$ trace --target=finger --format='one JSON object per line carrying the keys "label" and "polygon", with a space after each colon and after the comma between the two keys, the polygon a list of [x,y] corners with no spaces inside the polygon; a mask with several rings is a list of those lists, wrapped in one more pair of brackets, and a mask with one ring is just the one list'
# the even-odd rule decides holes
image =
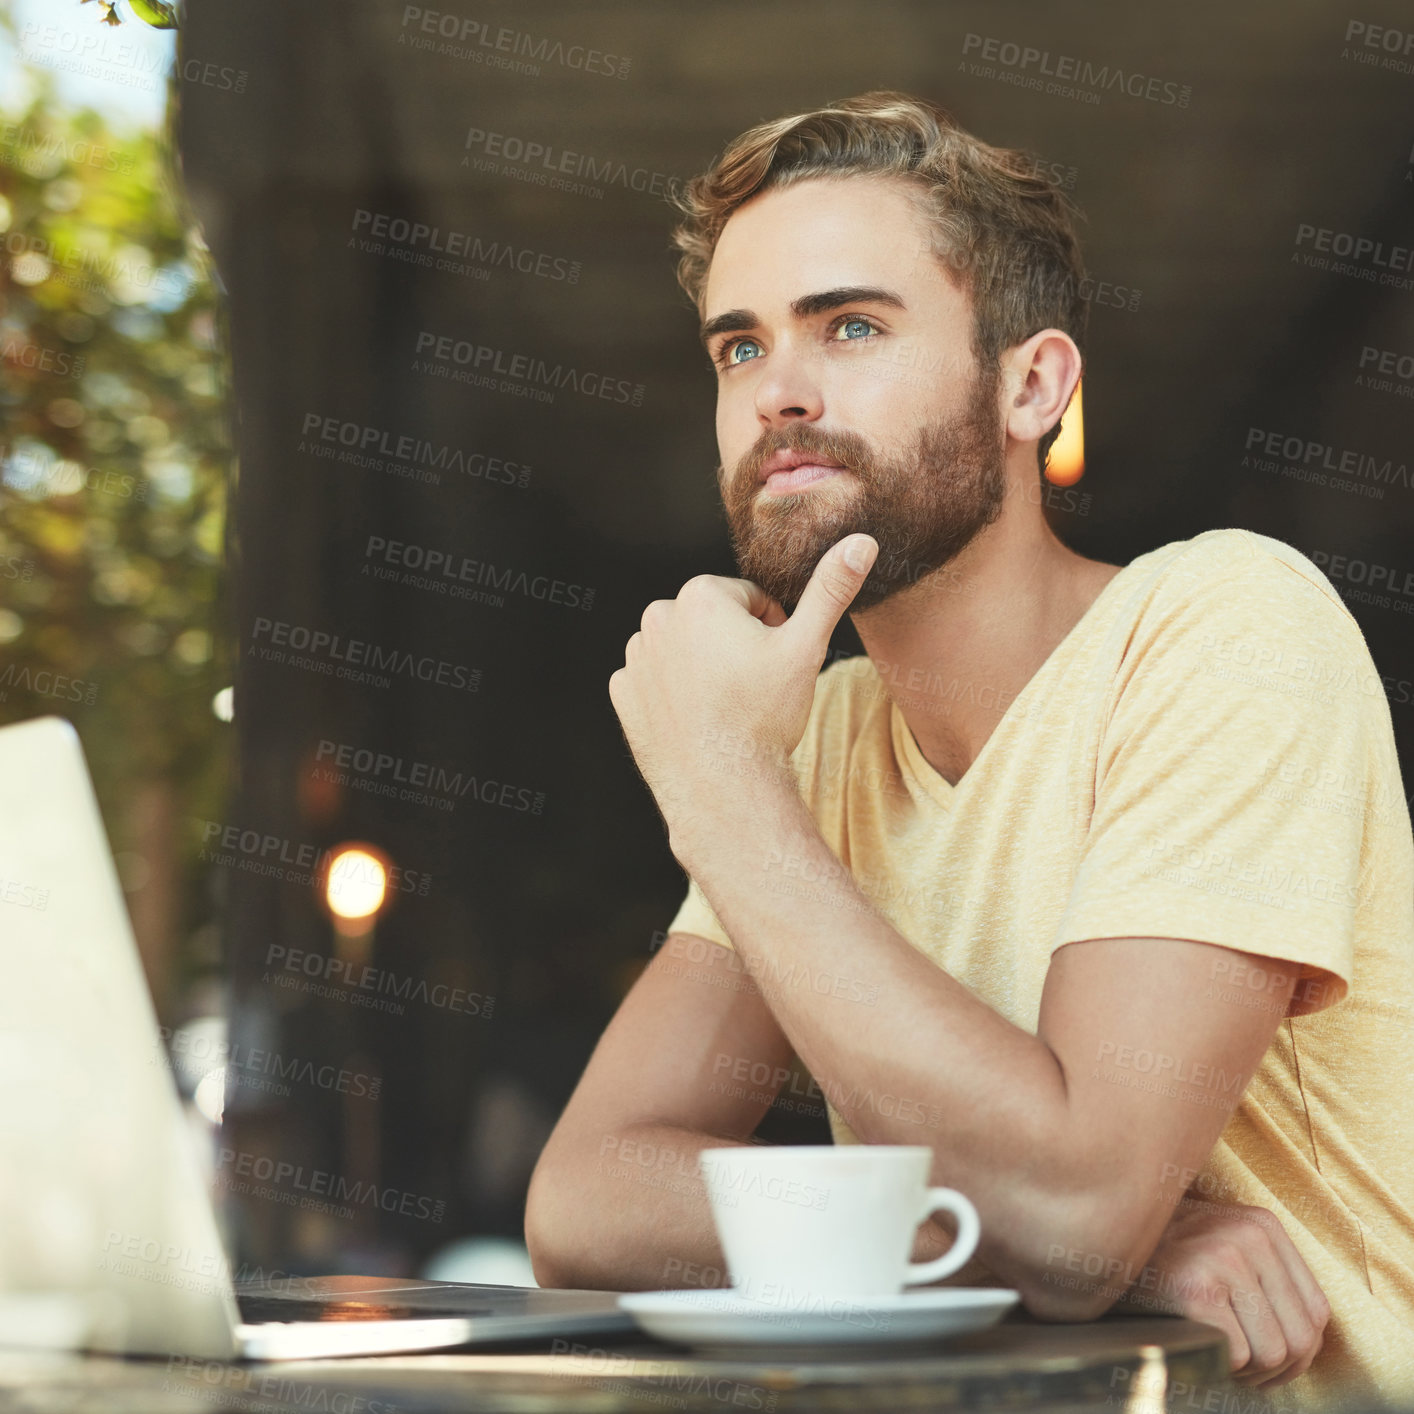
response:
{"label": "finger", "polygon": [[1273,1220],[1263,1226],[1300,1296],[1312,1325],[1319,1331],[1323,1331],[1331,1316],[1331,1307],[1311,1270],[1281,1223],[1273,1216]]}
{"label": "finger", "polygon": [[[822,556],[803,592],[789,625],[792,636],[800,639],[823,657],[832,633],[858,592],[877,558],[878,544],[873,538],[862,533],[845,537]],[[851,565],[844,556],[857,550],[862,554],[858,565]]]}
{"label": "finger", "polygon": [[613,709],[618,717],[622,726],[623,717],[619,699],[624,691],[627,678],[627,672],[625,668],[619,668],[610,677],[608,683],[608,692]]}
{"label": "finger", "polygon": [[1253,1355],[1248,1334],[1231,1303],[1228,1286],[1218,1280],[1181,1279],[1173,1296],[1173,1311],[1190,1319],[1218,1327],[1227,1336],[1231,1371],[1234,1377],[1248,1366]]}
{"label": "finger", "polygon": [[724,579],[720,581],[725,592],[750,613],[768,626],[777,627],[786,622],[787,618],[780,604],[759,585],[747,579]]}
{"label": "finger", "polygon": [[1310,1317],[1305,1300],[1284,1265],[1279,1261],[1266,1264],[1261,1269],[1259,1279],[1263,1294],[1281,1328],[1283,1341],[1286,1348],[1286,1358],[1259,1383],[1260,1388],[1275,1388],[1306,1372],[1321,1345],[1321,1330]]}
{"label": "finger", "polygon": [[1263,1208],[1252,1208],[1242,1215],[1261,1229],[1260,1256],[1252,1261],[1262,1289],[1261,1299],[1269,1301],[1284,1332],[1289,1358],[1283,1369],[1276,1370],[1258,1388],[1276,1387],[1307,1371],[1322,1346],[1324,1330],[1330,1316],[1329,1304],[1306,1263],[1275,1214]]}
{"label": "finger", "polygon": [[671,607],[670,601],[659,599],[650,602],[641,617],[641,629],[647,631],[650,625],[650,621],[662,616],[667,609]]}
{"label": "finger", "polygon": [[1240,1383],[1251,1384],[1268,1379],[1285,1368],[1289,1361],[1284,1329],[1270,1302],[1261,1295],[1259,1279],[1246,1267],[1236,1282],[1228,1281],[1218,1287],[1218,1305],[1230,1311],[1240,1329],[1241,1341],[1232,1342],[1233,1378]]}
{"label": "finger", "polygon": [[1300,1337],[1306,1326],[1304,1308],[1281,1263],[1273,1261],[1259,1275],[1254,1268],[1247,1279],[1232,1285],[1229,1299],[1242,1327],[1251,1353],[1247,1364],[1234,1371],[1234,1377],[1244,1384],[1257,1385],[1280,1379],[1305,1352],[1306,1347]]}

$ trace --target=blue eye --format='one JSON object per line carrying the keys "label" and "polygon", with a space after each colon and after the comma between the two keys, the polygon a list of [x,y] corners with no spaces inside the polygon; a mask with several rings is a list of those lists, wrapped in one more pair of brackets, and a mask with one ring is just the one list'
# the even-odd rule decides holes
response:
{"label": "blue eye", "polygon": [[[856,338],[867,337],[876,332],[876,328],[871,321],[860,317],[849,317],[841,322],[836,333],[844,333],[846,338],[842,341],[850,341]],[[857,330],[865,331],[861,333],[850,333],[846,331]]]}
{"label": "blue eye", "polygon": [[[727,346],[723,353],[723,361],[729,365],[738,364],[759,356],[760,345],[750,339],[738,339]],[[756,352],[750,352],[744,357],[739,359],[734,356],[743,349],[756,350]]]}

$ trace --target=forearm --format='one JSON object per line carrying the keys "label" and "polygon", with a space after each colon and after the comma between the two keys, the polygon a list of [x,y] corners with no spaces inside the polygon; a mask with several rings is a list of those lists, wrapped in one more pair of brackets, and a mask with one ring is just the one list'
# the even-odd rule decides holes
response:
{"label": "forearm", "polygon": [[[532,1183],[527,1229],[537,1277],[546,1286],[606,1290],[655,1290],[729,1285],[729,1275],[697,1164],[701,1149],[735,1146],[744,1142],[666,1125],[634,1125],[593,1144],[549,1150]],[[910,1260],[927,1262],[951,1247],[953,1235],[931,1219],[919,1228]]]}
{"label": "forearm", "polygon": [[673,850],[703,890],[796,1051],[843,1119],[864,1143],[925,1144],[934,1149],[933,1182],[956,1187],[973,1199],[984,1222],[980,1257],[1000,1278],[1025,1289],[1043,1277],[1052,1244],[1088,1246],[1102,1229],[1110,1179],[1089,1149],[1069,1108],[1064,1070],[1045,1042],[1011,1024],[914,948],[869,902],[826,844],[795,791],[733,784],[744,791],[729,819],[704,819],[673,834]]}
{"label": "forearm", "polygon": [[527,1238],[541,1285],[620,1291],[727,1285],[727,1274],[697,1158],[703,1148],[735,1147],[739,1141],[667,1125],[637,1124],[594,1138],[565,1136],[551,1141],[533,1178],[527,1208]]}

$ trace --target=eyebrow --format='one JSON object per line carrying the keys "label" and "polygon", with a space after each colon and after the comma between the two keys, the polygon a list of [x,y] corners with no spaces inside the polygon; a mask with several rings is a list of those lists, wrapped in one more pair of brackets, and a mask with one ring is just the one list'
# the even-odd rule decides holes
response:
{"label": "eyebrow", "polygon": [[[902,309],[908,307],[900,295],[883,287],[857,285],[840,287],[801,296],[790,303],[791,313],[798,318],[808,318],[851,303],[875,303]],[[721,333],[749,331],[759,326],[761,320],[754,312],[746,309],[734,309],[715,316],[701,324],[700,339],[704,346]]]}

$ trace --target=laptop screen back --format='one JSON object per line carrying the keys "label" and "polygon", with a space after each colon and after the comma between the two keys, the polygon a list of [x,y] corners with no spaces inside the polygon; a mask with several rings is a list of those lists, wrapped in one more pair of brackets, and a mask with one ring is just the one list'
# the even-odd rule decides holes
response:
{"label": "laptop screen back", "polygon": [[234,1353],[237,1314],[225,1256],[181,1105],[169,1070],[115,869],[77,735],[66,721],[48,717],[0,729],[0,1082],[0,1290],[9,1295],[63,1292],[82,1299],[90,1318],[89,1347],[110,1351],[226,1358]]}

